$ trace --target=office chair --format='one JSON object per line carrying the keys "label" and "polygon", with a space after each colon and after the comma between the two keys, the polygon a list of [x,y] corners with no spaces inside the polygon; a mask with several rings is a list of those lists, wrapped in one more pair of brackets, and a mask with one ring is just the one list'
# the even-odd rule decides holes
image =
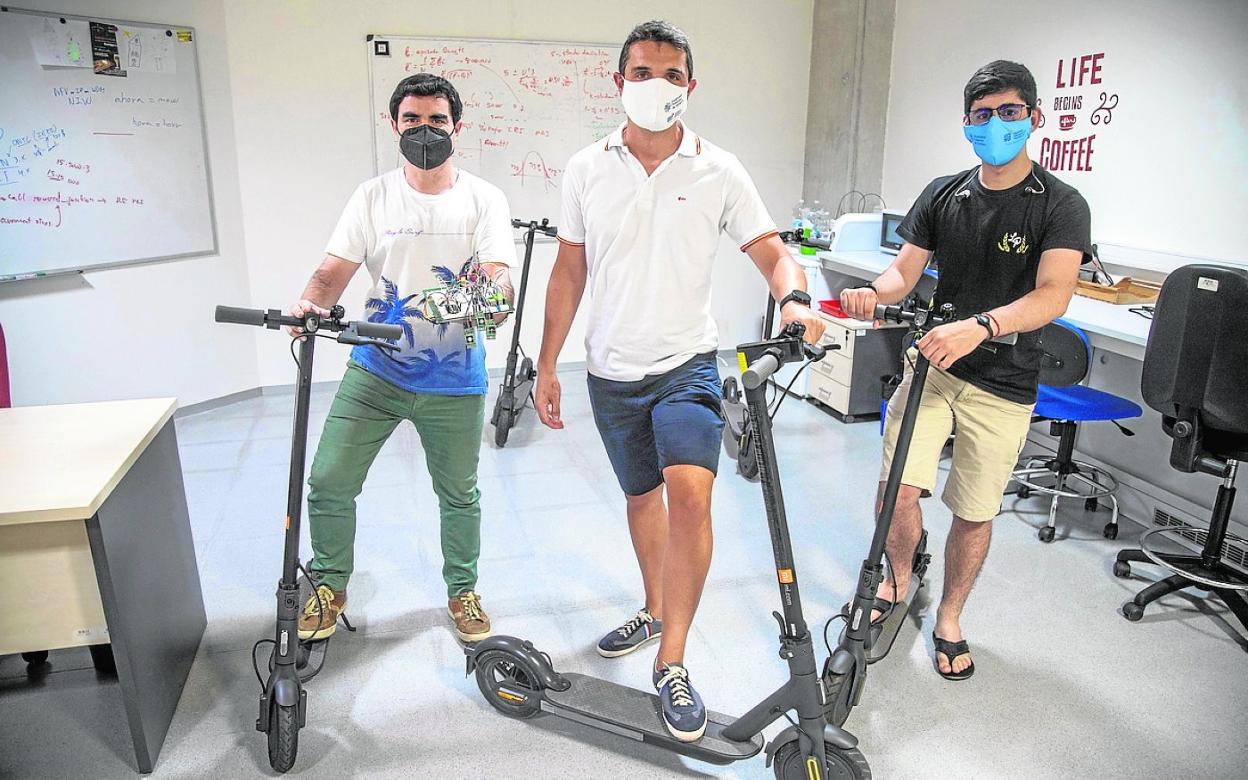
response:
{"label": "office chair", "polygon": [[[1117,577],[1129,577],[1131,561],[1156,564],[1175,573],[1143,589],[1121,609],[1127,620],[1140,621],[1146,605],[1169,593],[1190,587],[1216,593],[1248,628],[1248,574],[1226,563],[1227,540],[1244,546],[1245,542],[1227,532],[1235,492],[1234,483],[1239,462],[1248,457],[1248,271],[1213,265],[1188,265],[1169,275],[1157,302],[1145,356],[1141,383],[1144,401],[1163,415],[1163,429],[1173,440],[1169,465],[1184,473],[1205,473],[1221,479],[1207,531],[1163,526],[1143,533],[1139,548],[1120,551],[1112,570]],[[1198,556],[1157,552],[1152,544],[1167,533],[1203,539],[1203,548]]]}
{"label": "office chair", "polygon": [[[1056,456],[1048,459],[1031,457],[1013,473],[1012,481],[1018,485],[1014,493],[1025,500],[1034,492],[1052,496],[1047,524],[1038,531],[1038,538],[1045,543],[1054,541],[1056,516],[1059,500],[1063,498],[1081,500],[1089,511],[1096,511],[1101,499],[1108,499],[1111,505],[1111,518],[1102,530],[1105,538],[1114,539],[1118,532],[1117,480],[1105,470],[1072,458],[1079,422],[1123,420],[1142,416],[1142,409],[1131,400],[1080,384],[1088,376],[1091,360],[1091,349],[1086,333],[1061,318],[1042,328],[1040,342],[1042,353],[1037,400],[1032,421],[1050,420],[1050,435],[1059,437]],[[1118,425],[1127,436],[1134,433]]]}

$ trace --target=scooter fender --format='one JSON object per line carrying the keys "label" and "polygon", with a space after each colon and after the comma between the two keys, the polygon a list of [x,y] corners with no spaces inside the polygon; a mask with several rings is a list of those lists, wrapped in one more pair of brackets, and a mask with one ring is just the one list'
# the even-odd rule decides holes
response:
{"label": "scooter fender", "polygon": [[298,680],[294,679],[280,679],[274,682],[272,696],[278,705],[286,707],[297,706],[300,701],[300,688]]}
{"label": "scooter fender", "polygon": [[543,687],[559,691],[565,691],[571,686],[571,682],[554,670],[549,660],[529,641],[506,635],[494,635],[465,649],[467,663],[466,674],[470,674],[476,669],[476,661],[479,656],[491,650],[499,650],[517,657],[528,664],[529,668],[537,675]]}
{"label": "scooter fender", "polygon": [[[849,750],[855,748],[858,743],[857,738],[843,729],[831,724],[825,724],[824,733],[824,745],[843,750]],[[780,732],[765,748],[766,766],[771,767],[776,752],[790,742],[796,742],[800,737],[799,727],[791,725]]]}

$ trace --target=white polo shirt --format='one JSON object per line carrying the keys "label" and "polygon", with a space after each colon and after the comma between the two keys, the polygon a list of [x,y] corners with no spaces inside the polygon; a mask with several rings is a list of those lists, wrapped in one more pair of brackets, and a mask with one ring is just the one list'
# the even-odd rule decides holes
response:
{"label": "white polo shirt", "polygon": [[623,142],[623,127],[572,156],[563,174],[560,242],[586,247],[590,296],[586,341],[588,369],[594,376],[615,381],[633,381],[672,370],[695,355],[718,348],[718,332],[710,309],[712,271],[721,232],[725,232],[741,249],[778,232],[747,172],[736,157],[702,139],[682,123],[683,135],[680,147],[649,176]]}

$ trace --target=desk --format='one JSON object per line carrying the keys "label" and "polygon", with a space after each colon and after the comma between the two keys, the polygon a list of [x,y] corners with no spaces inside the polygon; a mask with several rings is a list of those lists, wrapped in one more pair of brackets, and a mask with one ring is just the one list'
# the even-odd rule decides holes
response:
{"label": "desk", "polygon": [[173,421],[176,400],[168,398],[69,405],[0,409],[0,590],[7,596],[7,609],[0,611],[0,654],[110,643],[139,772],[152,772],[206,624]]}
{"label": "desk", "polygon": [[[1063,318],[1086,331],[1092,346],[1139,360],[1143,358],[1151,321],[1129,311],[1130,306],[1114,304],[1074,295]],[[816,255],[826,269],[869,281],[879,275],[894,261],[897,256],[873,250],[855,251],[820,251]]]}

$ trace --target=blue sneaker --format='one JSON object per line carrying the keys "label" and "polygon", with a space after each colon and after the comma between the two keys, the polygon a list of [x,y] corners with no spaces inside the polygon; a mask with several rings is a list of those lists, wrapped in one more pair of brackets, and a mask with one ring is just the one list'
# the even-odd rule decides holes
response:
{"label": "blue sneaker", "polygon": [[644,645],[659,638],[662,630],[662,622],[652,616],[646,608],[642,608],[635,616],[623,625],[604,636],[597,645],[597,652],[604,657],[611,658],[626,655],[635,651]]}
{"label": "blue sneaker", "polygon": [[707,719],[706,710],[698,693],[692,688],[687,670],[679,664],[666,664],[654,670],[652,679],[661,701],[663,717],[669,731],[677,740],[684,742],[693,742],[701,738],[705,730]]}

